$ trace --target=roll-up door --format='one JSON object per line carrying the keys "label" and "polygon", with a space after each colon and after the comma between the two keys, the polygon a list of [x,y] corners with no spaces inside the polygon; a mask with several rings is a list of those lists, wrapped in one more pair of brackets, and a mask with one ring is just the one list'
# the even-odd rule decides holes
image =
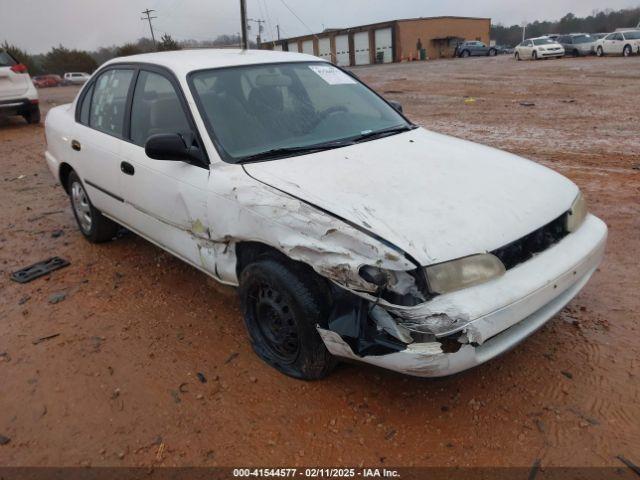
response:
{"label": "roll-up door", "polygon": [[350,66],[350,60],[349,39],[347,34],[343,35],[339,35],[335,37],[336,53],[336,64],[339,66]]}
{"label": "roll-up door", "polygon": [[383,63],[392,63],[393,61],[392,28],[387,28],[375,30],[376,63],[378,59],[382,52]]}
{"label": "roll-up door", "polygon": [[355,65],[367,65],[371,63],[370,60],[369,35],[369,31],[354,33],[354,51]]}
{"label": "roll-up door", "polygon": [[319,55],[318,56],[329,61],[332,61],[331,55],[330,38],[320,38],[318,42],[319,51]]}

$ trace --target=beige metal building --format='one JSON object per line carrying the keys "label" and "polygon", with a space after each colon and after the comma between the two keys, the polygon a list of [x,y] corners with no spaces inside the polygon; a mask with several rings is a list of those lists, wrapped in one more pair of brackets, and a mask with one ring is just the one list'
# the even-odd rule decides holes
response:
{"label": "beige metal building", "polygon": [[396,20],[367,25],[342,29],[328,29],[321,33],[262,43],[261,48],[307,53],[327,59],[340,66],[350,66],[418,60],[425,57],[430,59],[451,57],[458,42],[465,40],[479,40],[489,45],[491,20],[487,18],[445,16]]}

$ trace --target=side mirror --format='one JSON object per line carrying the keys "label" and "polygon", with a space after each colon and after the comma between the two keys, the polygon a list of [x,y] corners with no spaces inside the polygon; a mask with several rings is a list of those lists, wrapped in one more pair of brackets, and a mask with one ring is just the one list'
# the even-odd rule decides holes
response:
{"label": "side mirror", "polygon": [[390,100],[388,100],[388,103],[395,109],[401,113],[403,113],[403,109],[402,104],[401,104],[398,102]]}
{"label": "side mirror", "polygon": [[[202,162],[203,158],[200,149],[193,145],[188,146],[183,136],[179,134],[157,134],[149,137],[145,145],[145,153],[150,158],[158,160],[181,161],[189,162],[193,161]],[[189,137],[187,140],[191,145],[193,143]]]}

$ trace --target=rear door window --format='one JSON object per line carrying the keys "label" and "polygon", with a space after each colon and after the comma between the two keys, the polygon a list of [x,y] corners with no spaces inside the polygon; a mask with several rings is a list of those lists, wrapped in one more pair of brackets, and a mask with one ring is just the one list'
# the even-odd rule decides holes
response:
{"label": "rear door window", "polygon": [[121,138],[123,134],[127,97],[134,72],[132,69],[114,69],[104,72],[97,80],[93,88],[93,93],[89,115],[89,126],[98,130]]}

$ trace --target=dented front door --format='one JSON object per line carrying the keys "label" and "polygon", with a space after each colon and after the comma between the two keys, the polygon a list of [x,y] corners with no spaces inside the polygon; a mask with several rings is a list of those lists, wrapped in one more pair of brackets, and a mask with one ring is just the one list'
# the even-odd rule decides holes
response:
{"label": "dented front door", "polygon": [[187,112],[185,103],[173,79],[163,71],[140,70],[137,76],[130,109],[130,127],[127,142],[122,142],[122,158],[126,160],[121,163],[121,189],[125,203],[124,223],[138,233],[201,269],[210,270],[201,252],[203,243],[208,240],[209,226],[207,215],[207,194],[210,169],[203,166],[180,161],[154,160],[146,155],[144,145],[150,136],[158,134],[178,134],[188,137],[193,136],[194,127]]}

